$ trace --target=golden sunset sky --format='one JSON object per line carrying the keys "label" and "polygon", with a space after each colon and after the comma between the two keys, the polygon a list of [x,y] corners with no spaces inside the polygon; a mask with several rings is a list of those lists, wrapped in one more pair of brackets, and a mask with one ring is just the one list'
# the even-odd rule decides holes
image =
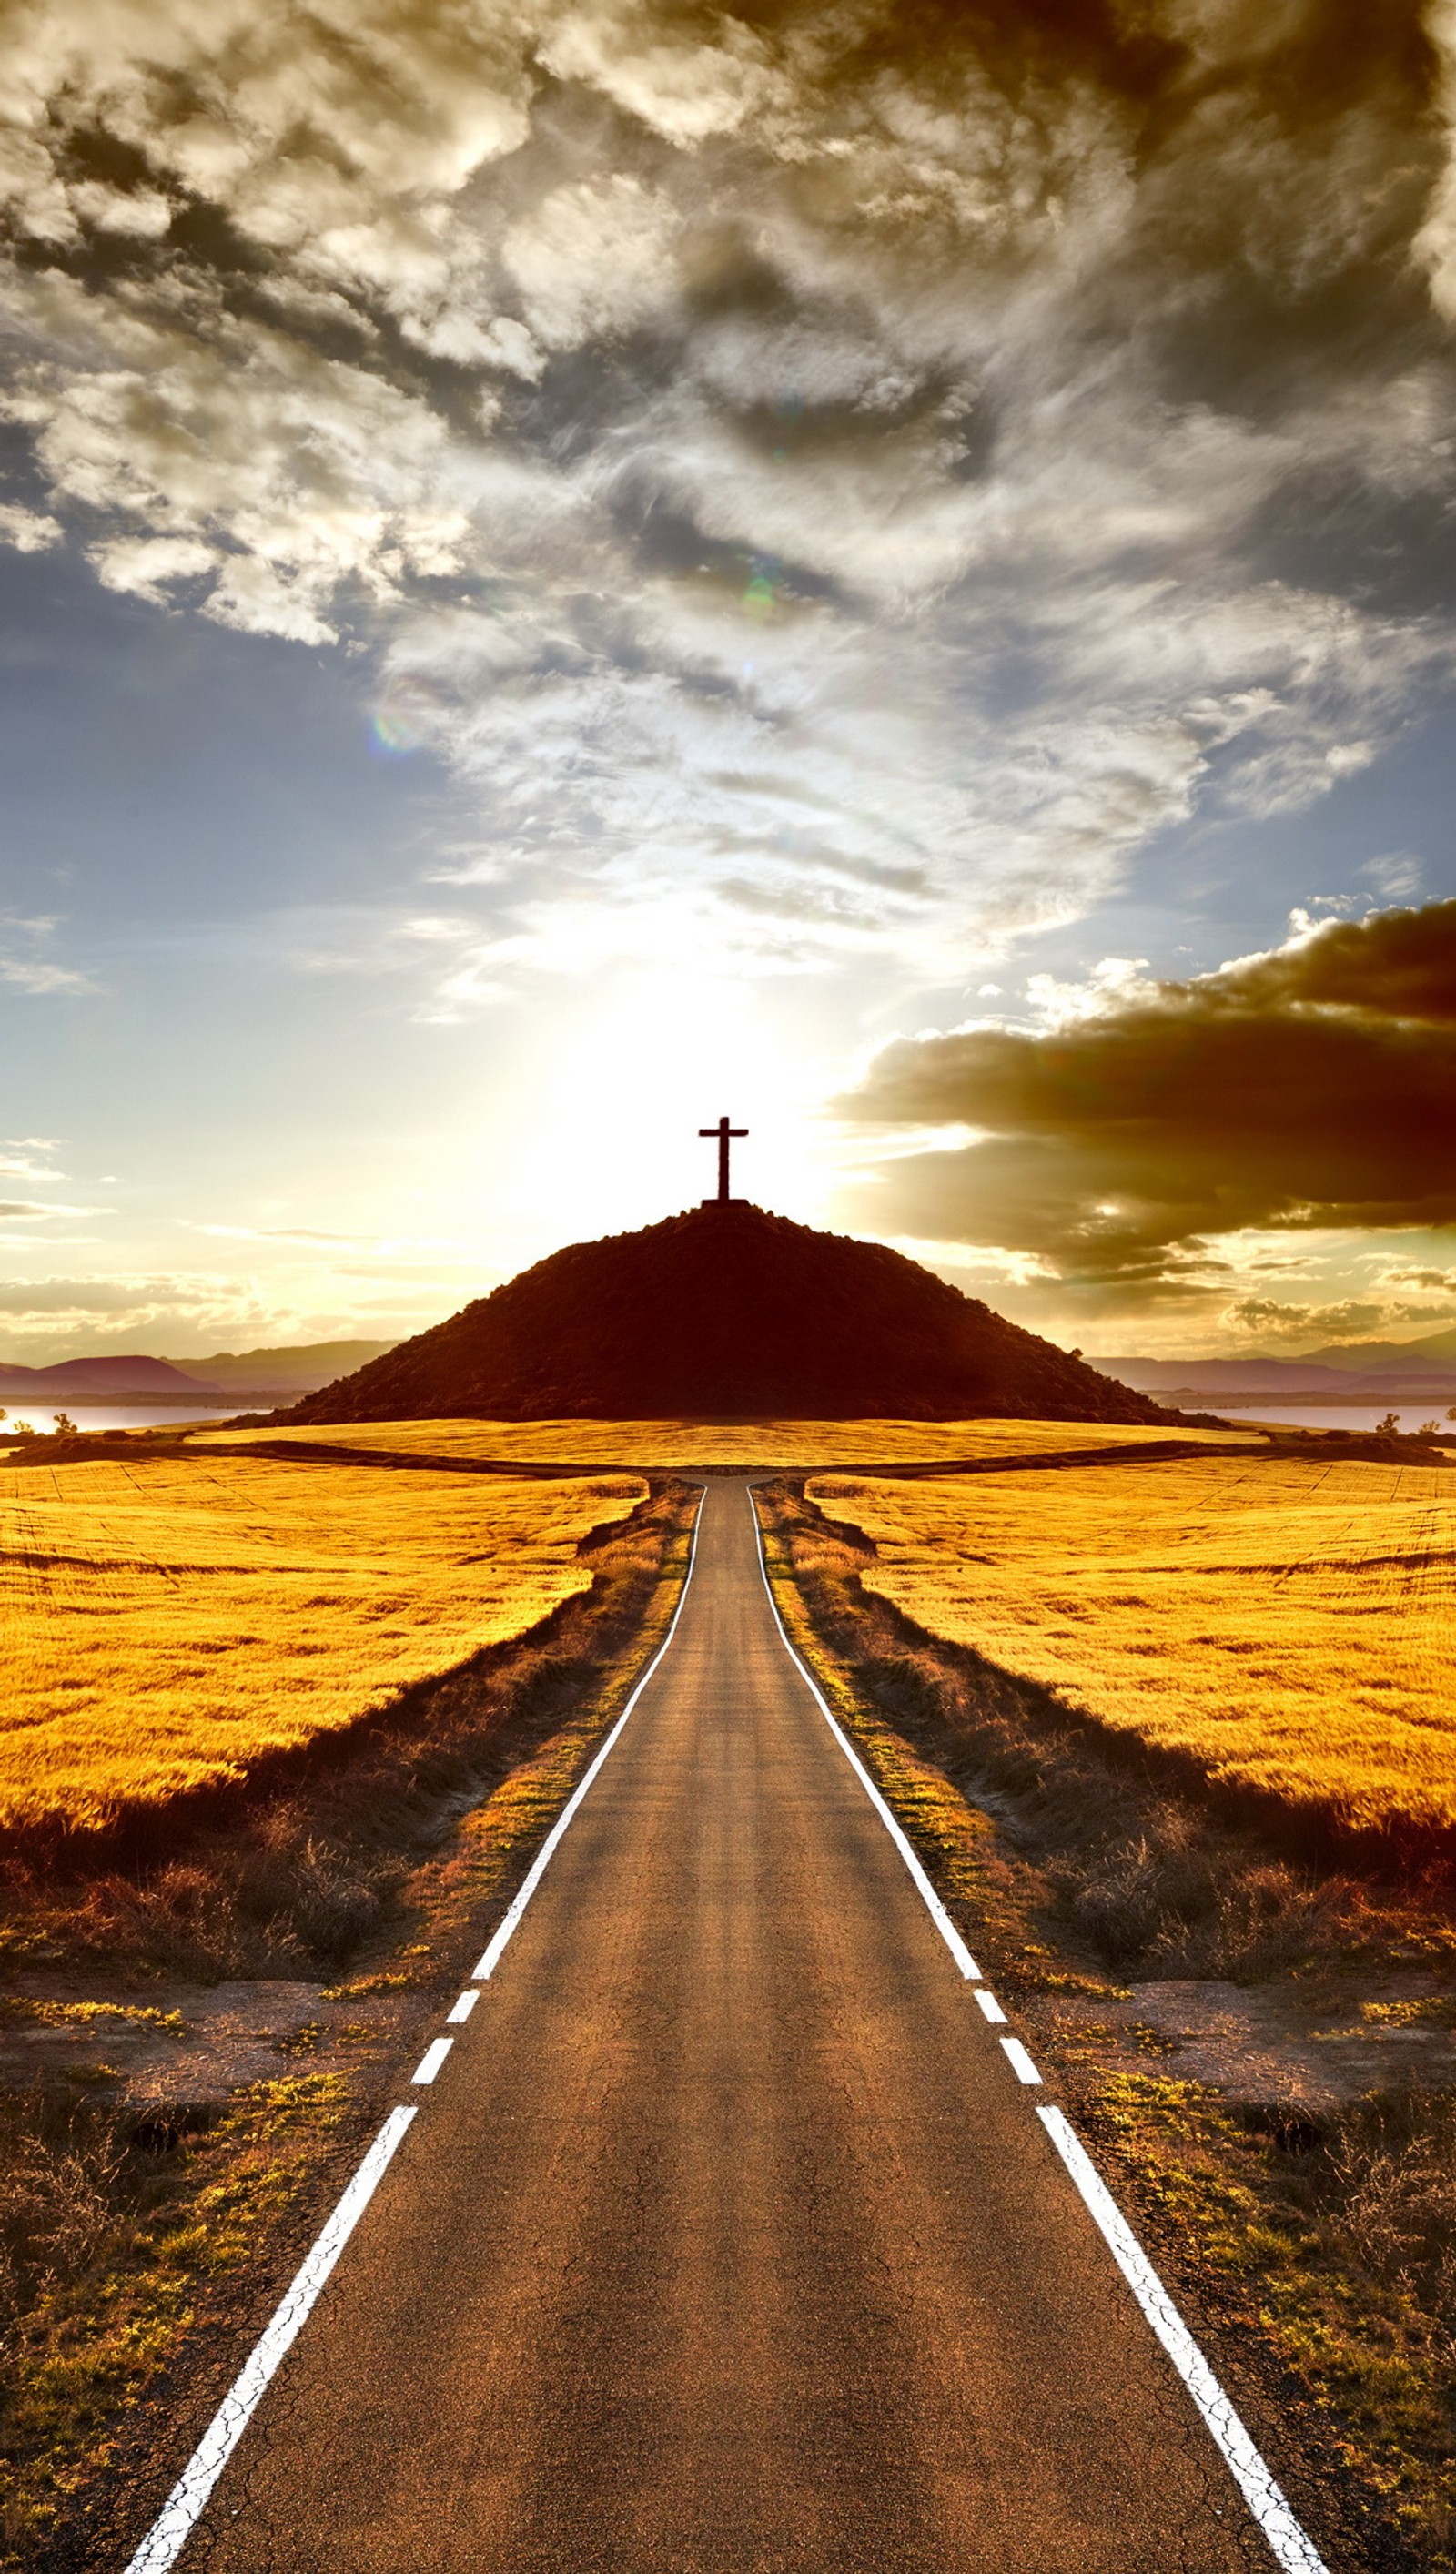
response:
{"label": "golden sunset sky", "polygon": [[392,7],[383,0],[20,0],[0,9],[0,193],[7,232],[0,468],[5,1133],[0,1162],[0,1357],[215,1347],[415,1330],[562,1241],[654,1220],[713,1186],[698,1128],[728,1109],[751,1129],[735,1184],[783,1213],[893,1240],[1021,1320],[1091,1350],[1292,1352],[1337,1337],[1416,1336],[1456,1317],[1456,751],[1450,722],[1456,626],[1456,0],[1000,0],[990,5]]}

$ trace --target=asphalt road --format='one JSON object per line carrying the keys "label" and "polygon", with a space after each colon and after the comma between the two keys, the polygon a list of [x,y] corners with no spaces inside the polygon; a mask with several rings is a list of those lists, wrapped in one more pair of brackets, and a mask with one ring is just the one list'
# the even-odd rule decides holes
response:
{"label": "asphalt road", "polygon": [[762,1585],[745,1489],[718,1482],[707,1490],[696,1573],[674,1643],[565,1838],[499,1969],[466,2025],[305,2329],[273,2382],[183,2554],[186,2574],[1217,2574],[1273,2561],[1194,2408],[1129,2293],[882,1826],[784,1650]]}

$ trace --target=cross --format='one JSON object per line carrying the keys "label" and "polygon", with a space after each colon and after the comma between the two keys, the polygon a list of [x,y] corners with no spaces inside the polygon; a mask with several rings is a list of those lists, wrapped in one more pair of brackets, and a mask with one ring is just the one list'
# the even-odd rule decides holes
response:
{"label": "cross", "polygon": [[[706,1139],[717,1138],[719,1150],[719,1180],[717,1203],[730,1203],[729,1178],[730,1139],[746,1136],[748,1130],[731,1127],[728,1115],[723,1115],[716,1126],[700,1129],[700,1136]],[[715,1202],[707,1199],[704,1204]]]}

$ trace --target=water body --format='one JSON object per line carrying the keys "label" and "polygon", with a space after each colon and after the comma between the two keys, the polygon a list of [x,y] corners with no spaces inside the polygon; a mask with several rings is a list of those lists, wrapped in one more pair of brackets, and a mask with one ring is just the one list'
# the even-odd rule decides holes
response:
{"label": "water body", "polygon": [[[184,1408],[178,1405],[110,1406],[79,1403],[63,1407],[78,1430],[96,1432],[115,1429],[167,1428],[198,1421],[221,1422],[234,1419],[245,1406]],[[23,1424],[47,1435],[54,1431],[58,1406],[51,1404],[6,1406],[4,1419],[0,1421],[0,1446],[8,1430]]]}
{"label": "water body", "polygon": [[1220,1405],[1216,1415],[1239,1427],[1251,1420],[1274,1423],[1301,1429],[1333,1429],[1371,1433],[1387,1412],[1394,1410],[1400,1432],[1410,1434],[1432,1419],[1439,1421],[1444,1435],[1456,1445],[1456,1423],[1446,1423],[1444,1404],[1329,1406],[1286,1402],[1281,1406],[1276,1396],[1267,1396],[1240,1406]]}

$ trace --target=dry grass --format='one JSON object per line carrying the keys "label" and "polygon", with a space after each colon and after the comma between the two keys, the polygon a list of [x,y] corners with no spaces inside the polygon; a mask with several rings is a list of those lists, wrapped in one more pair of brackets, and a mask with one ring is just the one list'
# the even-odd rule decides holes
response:
{"label": "dry grass", "polygon": [[827,1515],[862,1531],[878,1557],[863,1569],[863,1585],[917,1625],[1159,1747],[1192,1756],[1211,1780],[1272,1795],[1290,1809],[1318,1810],[1355,1829],[1456,1824],[1456,1490],[1448,1473],[1415,1467],[1211,1454],[1170,1465],[1134,1464],[918,1484],[820,1479],[808,1491]]}
{"label": "dry grass", "polygon": [[1097,2083],[1081,2108],[1100,2151],[1113,2157],[1155,2236],[1166,2231],[1199,2258],[1203,2296],[1243,2340],[1252,2329],[1305,2392],[1311,2429],[1325,2434],[1366,2492],[1361,2563],[1450,2574],[1456,2565],[1456,2104],[1449,2094],[1416,2086],[1377,2094],[1320,2115],[1252,2109],[1236,2117],[1214,2095],[1165,2071],[1124,2070]]}
{"label": "dry grass", "polygon": [[0,1737],[0,1829],[49,1823],[94,1830],[125,1812],[243,1776],[260,1759],[346,1725],[411,1684],[529,1629],[593,1583],[577,1548],[594,1528],[626,1517],[647,1494],[637,1479],[519,1483],[423,1473],[397,1475],[247,1457],[157,1458],[0,1472],[0,1629],[8,1674]]}
{"label": "dry grass", "polygon": [[1195,1445],[1258,1447],[1257,1434],[1134,1427],[1075,1422],[975,1419],[957,1422],[910,1420],[714,1422],[677,1420],[609,1421],[574,1419],[522,1422],[462,1418],[332,1425],[222,1430],[194,1434],[193,1446],[211,1448],[256,1444],[272,1435],[317,1446],[528,1463],[584,1462],[644,1466],[796,1466],[974,1460],[1144,1444],[1173,1437]]}
{"label": "dry grass", "polygon": [[122,2561],[106,2527],[88,2529],[86,2483],[109,2464],[135,2419],[135,2409],[192,2328],[198,2341],[228,2324],[240,2295],[286,2251],[292,2217],[316,2194],[318,2169],[333,2147],[353,2141],[361,2119],[339,2074],[306,2073],[253,2084],[209,2124],[147,2120],[43,2088],[0,2098],[0,2398],[5,2426],[0,2458],[0,2567],[6,2574],[56,2561],[47,2542],[59,2534],[66,2566]]}

